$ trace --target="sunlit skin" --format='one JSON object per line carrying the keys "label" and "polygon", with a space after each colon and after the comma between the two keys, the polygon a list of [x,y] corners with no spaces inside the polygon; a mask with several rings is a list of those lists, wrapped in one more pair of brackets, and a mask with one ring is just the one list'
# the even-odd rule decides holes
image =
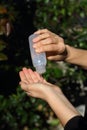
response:
{"label": "sunlit skin", "polygon": [[[28,85],[32,85],[33,84],[34,85],[35,83],[36,87],[37,85],[36,90],[38,90],[38,83],[40,85],[39,90],[40,92],[40,88],[42,92],[43,87],[41,86],[45,85],[46,89],[43,90],[46,90],[48,86],[48,90],[51,86],[51,90],[52,88],[54,92],[54,89],[56,93],[56,91],[61,92],[61,89],[58,87],[49,83],[41,76],[35,71],[33,71],[30,69],[28,69],[24,67],[22,70],[22,71],[19,72],[20,78],[21,80],[20,85],[24,85],[23,89],[24,89],[27,93],[28,94],[33,94],[30,92],[30,90],[29,90],[29,93],[28,92],[28,91],[26,91],[27,88],[30,89],[30,88],[31,87],[27,87],[25,86]],[[45,100],[42,96],[44,94],[39,93],[41,94],[38,94],[38,96],[32,95],[33,96],[39,98],[41,98]]]}
{"label": "sunlit skin", "polygon": [[39,35],[37,37],[33,39],[33,42],[36,43],[33,47],[35,48],[36,52],[46,52],[47,56],[48,59],[51,60],[60,60],[62,58],[63,60],[64,56],[60,54],[62,54],[65,50],[65,47],[67,46],[65,46],[63,38],[62,38],[54,33],[53,33],[50,31],[46,29],[41,29],[43,30],[39,30],[34,33]]}
{"label": "sunlit skin", "polygon": [[78,49],[70,46],[66,44],[65,43],[63,38],[56,34],[52,32],[47,29],[42,29],[35,32],[35,33],[39,35],[37,37],[33,39],[33,42],[36,43],[33,47],[35,48],[36,52],[40,53],[41,52],[46,52],[47,58],[48,60],[63,61],[74,64],[81,66],[86,69],[87,69],[87,59],[86,61],[87,55],[87,50]]}
{"label": "sunlit skin", "polygon": [[[19,73],[20,79],[21,79],[20,84],[21,88],[26,92],[28,96],[31,96],[36,98],[40,98],[46,101],[52,109],[57,116],[61,122],[63,126],[65,126],[67,122],[71,119],[76,116],[80,116],[79,112],[75,109],[75,108],[67,99],[61,90],[59,86],[54,85],[48,82],[35,71],[33,71],[29,68],[28,70],[25,66]],[[40,34],[35,38],[33,39],[35,51],[38,53],[42,52],[46,52],[47,56],[48,59],[50,60],[61,61],[65,61],[69,63],[75,64],[81,66],[86,69],[87,69],[87,50],[78,49],[65,44],[64,41],[64,39],[57,35],[46,29],[42,29],[35,32],[36,34]]]}
{"label": "sunlit skin", "polygon": [[48,103],[55,113],[60,120],[63,126],[65,126],[65,125],[68,121],[69,120],[73,117],[79,115],[80,115],[67,99],[63,94],[60,88],[57,86],[49,83],[42,77],[36,72],[33,72],[31,69],[23,68],[23,70],[19,72],[20,78],[21,80],[20,85],[22,89],[26,92],[28,96],[33,96],[31,97],[39,98],[44,100]]}

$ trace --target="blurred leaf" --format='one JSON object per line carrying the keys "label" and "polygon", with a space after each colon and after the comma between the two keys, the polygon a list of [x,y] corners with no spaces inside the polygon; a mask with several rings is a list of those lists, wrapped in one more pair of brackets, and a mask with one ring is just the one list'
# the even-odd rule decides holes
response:
{"label": "blurred leaf", "polygon": [[0,40],[0,51],[1,51],[6,48],[6,43],[2,40]]}
{"label": "blurred leaf", "polygon": [[8,58],[5,54],[1,53],[0,54],[0,61],[3,61],[8,59]]}
{"label": "blurred leaf", "polygon": [[59,124],[59,120],[57,119],[51,119],[48,121],[51,126],[57,126]]}

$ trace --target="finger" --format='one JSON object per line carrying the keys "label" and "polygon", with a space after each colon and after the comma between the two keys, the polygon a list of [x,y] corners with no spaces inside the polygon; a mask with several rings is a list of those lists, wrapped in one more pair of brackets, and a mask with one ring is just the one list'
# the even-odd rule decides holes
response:
{"label": "finger", "polygon": [[36,72],[35,72],[37,79],[38,77],[38,82],[40,82],[44,83],[45,79],[40,75]]}
{"label": "finger", "polygon": [[48,29],[40,29],[36,31],[35,34],[40,34],[50,32]]}
{"label": "finger", "polygon": [[20,70],[19,74],[21,81],[26,82],[24,83],[28,83],[25,75],[22,70],[21,72]]}
{"label": "finger", "polygon": [[20,84],[21,88],[25,91],[28,91],[29,93],[29,88],[28,84],[27,84],[24,82],[20,82]]}
{"label": "finger", "polygon": [[47,59],[50,60],[59,61],[64,60],[64,56],[60,55],[55,55],[57,56],[48,56]]}
{"label": "finger", "polygon": [[33,81],[32,77],[28,70],[30,69],[24,68],[23,67],[23,71],[28,82],[28,83],[32,83]]}
{"label": "finger", "polygon": [[46,45],[42,46],[41,46],[35,49],[35,51],[39,53],[42,52],[47,52],[54,51],[58,51],[58,47],[57,46],[59,45],[55,44],[51,44],[50,46],[50,44],[48,45],[44,46]]}
{"label": "finger", "polygon": [[35,48],[35,51],[39,53],[41,52],[45,52],[56,51],[60,54],[64,52],[65,48],[64,44],[62,43],[64,42],[60,42],[57,44],[55,43],[54,45],[53,42],[49,42],[46,46],[45,44],[43,45],[39,45],[39,47]]}
{"label": "finger", "polygon": [[50,37],[50,34],[48,33],[42,33],[44,34],[40,34],[32,40],[34,41],[32,42],[38,42],[42,40]]}
{"label": "finger", "polygon": [[22,82],[25,78],[25,76],[22,70],[21,72],[20,70],[19,75]]}
{"label": "finger", "polygon": [[26,92],[27,95],[33,97],[33,94],[30,92]]}
{"label": "finger", "polygon": [[47,38],[45,39],[40,41],[35,44],[33,44],[34,49],[35,48],[38,48],[44,45],[49,45],[54,43],[54,40],[51,38]]}
{"label": "finger", "polygon": [[34,72],[30,69],[28,69],[29,72],[33,81],[33,83],[36,83],[40,81],[41,79],[38,73],[36,72]]}

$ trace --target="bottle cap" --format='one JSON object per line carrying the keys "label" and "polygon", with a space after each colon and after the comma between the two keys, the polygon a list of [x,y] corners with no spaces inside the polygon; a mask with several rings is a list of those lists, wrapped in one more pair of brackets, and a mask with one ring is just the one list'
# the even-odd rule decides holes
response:
{"label": "bottle cap", "polygon": [[41,66],[36,66],[36,71],[40,74],[42,74],[46,72],[46,68],[45,65],[39,65]]}

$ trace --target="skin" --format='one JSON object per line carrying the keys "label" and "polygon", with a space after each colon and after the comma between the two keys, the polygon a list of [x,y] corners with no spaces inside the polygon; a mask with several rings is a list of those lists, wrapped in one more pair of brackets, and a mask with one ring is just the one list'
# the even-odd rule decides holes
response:
{"label": "skin", "polygon": [[[44,92],[43,90],[43,86],[42,88],[43,84],[45,86],[44,89],[45,91],[48,87],[48,91],[49,90],[51,86],[51,90],[52,88],[56,91],[55,92],[57,91],[61,93],[61,89],[57,87],[56,86],[49,83],[35,71],[34,72],[30,69],[28,69],[24,67],[22,70],[22,71],[19,72],[19,75],[21,80],[20,84],[22,88],[23,86],[23,90],[27,92],[28,95],[30,95],[30,94],[34,97],[41,98],[45,100],[47,99],[43,98],[43,96],[42,92]],[[39,90],[41,92],[39,92],[37,97],[36,94],[33,94],[33,96],[31,92],[32,90],[30,92],[30,88],[32,85],[32,84],[36,86],[37,87],[33,87],[35,90],[36,88],[35,93],[38,93],[36,92],[38,89],[37,90],[38,86],[39,85],[40,85]],[[29,89],[29,94],[28,91],[25,90]],[[29,87],[26,85],[30,85]]]}
{"label": "skin", "polygon": [[50,106],[60,120],[63,126],[65,126],[68,121],[72,118],[78,115],[80,116],[79,112],[77,111],[67,99],[64,95],[59,87],[55,85],[49,83],[44,79],[36,72],[33,72],[31,69],[23,68],[23,70],[19,72],[20,78],[21,80],[20,85],[22,89],[26,92],[28,96],[31,96],[35,98],[39,98],[45,100]]}
{"label": "skin", "polygon": [[[54,85],[49,83],[44,79],[38,73],[24,67],[19,73],[20,79],[21,79],[20,84],[21,88],[26,92],[28,96],[31,96],[36,98],[40,98],[46,101],[50,106],[57,116],[61,122],[63,126],[65,126],[67,122],[71,119],[76,116],[80,116],[79,112],[77,111],[67,99],[61,90],[60,87]],[[42,29],[35,32],[35,33],[39,35],[37,37],[33,39],[35,51],[38,53],[42,52],[46,52],[47,58],[48,60],[63,61],[63,60],[69,63],[75,64],[81,66],[86,69],[87,69],[87,51],[85,50],[74,48],[70,46],[65,44],[63,38],[53,33],[46,29]]]}
{"label": "skin", "polygon": [[64,39],[58,35],[57,35],[46,29],[41,29],[43,30],[39,30],[34,33],[38,34],[38,36],[37,37],[33,39],[34,44],[35,43],[33,47],[35,48],[36,52],[40,53],[41,52],[46,52],[47,58],[49,60],[59,61],[63,61],[74,64],[81,66],[86,69],[87,69],[87,59],[86,61],[87,55],[87,50],[78,49],[65,44],[64,41]]}
{"label": "skin", "polygon": [[41,29],[43,30],[39,30],[34,33],[39,35],[37,37],[33,39],[33,42],[36,43],[33,47],[35,48],[36,52],[40,53],[41,52],[46,52],[47,56],[47,59],[52,60],[60,60],[66,58],[64,57],[66,56],[61,54],[65,51],[66,46],[65,46],[63,38],[62,38],[54,33],[53,33],[50,31],[46,29]]}

